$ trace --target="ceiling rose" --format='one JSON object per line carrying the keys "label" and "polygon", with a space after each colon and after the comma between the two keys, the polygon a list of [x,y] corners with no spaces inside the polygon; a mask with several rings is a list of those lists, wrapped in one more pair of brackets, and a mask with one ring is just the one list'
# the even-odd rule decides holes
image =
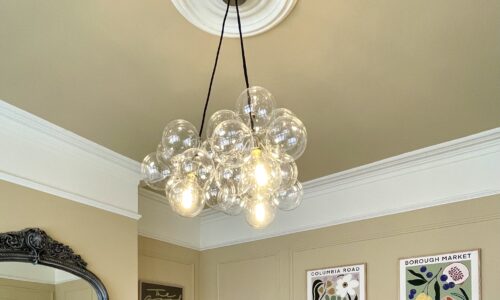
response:
{"label": "ceiling rose", "polygon": [[[240,12],[242,27],[242,32],[244,36],[252,36],[257,35],[271,29],[285,19],[295,6],[297,0],[247,0],[242,4],[240,3]],[[172,2],[180,13],[191,23],[197,27],[205,31],[214,35],[220,35],[220,25],[225,13],[226,5],[225,1],[221,0],[172,0]],[[231,7],[228,16],[228,23],[225,30],[225,37],[237,38],[239,34],[238,28],[236,22],[237,17],[235,8]]]}

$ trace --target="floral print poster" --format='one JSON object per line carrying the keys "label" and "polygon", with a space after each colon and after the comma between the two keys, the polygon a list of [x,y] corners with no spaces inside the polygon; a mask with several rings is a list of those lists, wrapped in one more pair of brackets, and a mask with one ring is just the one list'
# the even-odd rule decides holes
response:
{"label": "floral print poster", "polygon": [[366,300],[366,282],[365,284],[366,277],[365,273],[366,269],[366,264],[357,264],[359,265],[354,265],[335,267],[315,270],[307,271],[307,300]]}
{"label": "floral print poster", "polygon": [[420,257],[406,258],[400,260],[400,300],[480,300],[480,281],[479,250],[474,250]]}

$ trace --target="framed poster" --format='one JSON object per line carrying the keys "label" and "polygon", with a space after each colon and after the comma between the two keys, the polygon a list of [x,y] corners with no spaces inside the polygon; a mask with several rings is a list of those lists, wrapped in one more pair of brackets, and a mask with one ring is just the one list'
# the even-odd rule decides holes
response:
{"label": "framed poster", "polygon": [[182,287],[166,284],[156,283],[141,281],[139,283],[139,300],[183,300],[183,289]]}
{"label": "framed poster", "polygon": [[400,300],[480,300],[480,250],[472,250],[418,257],[400,259]]}
{"label": "framed poster", "polygon": [[307,300],[366,300],[366,264],[358,264],[356,265],[341,266],[321,269],[307,271]]}

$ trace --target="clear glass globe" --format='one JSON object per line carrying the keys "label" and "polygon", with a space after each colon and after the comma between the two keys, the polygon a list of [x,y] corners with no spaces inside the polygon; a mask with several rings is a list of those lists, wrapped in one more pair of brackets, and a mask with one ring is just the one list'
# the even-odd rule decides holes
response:
{"label": "clear glass globe", "polygon": [[273,112],[276,106],[274,98],[270,92],[264,88],[257,86],[252,86],[241,93],[236,102],[236,111],[238,115],[250,129],[253,121],[253,130],[257,136],[265,133],[265,130],[271,121]]}
{"label": "clear glass globe", "polygon": [[197,182],[194,175],[191,175],[174,184],[170,189],[167,195],[170,205],[173,211],[182,216],[187,217],[194,217],[198,215],[203,210],[205,202],[205,198],[203,194],[203,190]]}
{"label": "clear glass globe", "polygon": [[241,167],[236,167],[228,166],[223,164],[219,164],[216,168],[215,177],[216,184],[222,189],[225,189],[225,193],[232,195],[240,195],[248,190],[248,185],[243,184],[243,172]]}
{"label": "clear glass globe", "polygon": [[214,179],[213,179],[205,186],[204,191],[205,200],[205,204],[212,208],[217,209],[219,209],[219,197],[220,189]]}
{"label": "clear glass globe", "polygon": [[185,151],[181,156],[179,168],[179,177],[186,177],[192,175],[194,175],[197,182],[203,188],[213,177],[215,173],[215,167],[213,162],[210,158],[208,153],[202,149],[198,148],[192,148]]}
{"label": "clear glass globe", "polygon": [[216,127],[221,123],[224,121],[231,120],[236,120],[241,121],[241,120],[236,112],[229,110],[220,110],[216,112],[210,117],[210,118],[207,124],[206,130],[206,134],[207,138],[211,138],[212,137]]}
{"label": "clear glass globe", "polygon": [[181,181],[183,177],[181,177],[180,172],[180,164],[183,158],[183,157],[182,153],[173,157],[169,160],[167,162],[165,165],[169,166],[170,170],[172,170],[172,176],[171,176],[167,179],[166,186],[166,193],[176,182]]}
{"label": "clear glass globe", "polygon": [[164,129],[161,142],[162,146],[162,160],[166,160],[170,159],[175,156],[181,154],[186,150],[190,148],[194,148],[199,145],[200,141],[197,130],[194,125],[184,120],[174,120],[169,123]]}
{"label": "clear glass globe", "polygon": [[165,190],[168,180],[172,178],[175,171],[171,165],[167,164],[163,164],[159,162],[155,151],[146,156],[141,164],[141,173],[142,179],[145,184],[151,188],[155,190]]}
{"label": "clear glass globe", "polygon": [[271,201],[254,201],[247,204],[246,215],[246,219],[249,225],[257,229],[261,229],[267,227],[274,219],[276,210],[275,206],[272,205]]}
{"label": "clear glass globe", "polygon": [[163,145],[160,143],[157,147],[156,156],[159,162],[163,164],[168,164],[170,161],[170,157],[167,156],[167,154],[164,149]]}
{"label": "clear glass globe", "polygon": [[244,201],[247,205],[254,202],[263,201],[272,201],[273,197],[273,193],[269,191],[263,190],[251,189],[241,195],[243,196]]}
{"label": "clear glass globe", "polygon": [[298,172],[297,166],[295,162],[291,161],[292,162],[284,162],[280,164],[281,184],[279,188],[280,190],[287,189],[297,182]]}
{"label": "clear glass globe", "polygon": [[272,193],[280,188],[281,180],[281,173],[280,164],[266,152],[259,148],[254,148],[251,153],[250,157],[245,162],[242,166],[242,186],[244,186],[246,190],[252,190],[256,192],[263,191]]}
{"label": "clear glass globe", "polygon": [[235,216],[241,214],[245,207],[245,203],[243,199],[239,195],[235,195],[229,192],[228,193],[228,189],[222,189],[219,193],[218,209],[224,213],[231,216]]}
{"label": "clear glass globe", "polygon": [[290,161],[298,159],[302,155],[305,150],[307,142],[307,134],[306,129],[302,122],[297,118],[290,115],[282,116],[272,121],[267,130],[265,140],[266,148],[271,151],[274,157],[286,161]]}
{"label": "clear glass globe", "polygon": [[212,137],[210,140],[212,148],[218,160],[225,165],[236,166],[241,165],[249,154],[253,146],[253,138],[250,129],[240,121],[236,120],[226,120],[219,124],[215,129]]}
{"label": "clear glass globe", "polygon": [[273,199],[273,205],[277,206],[280,209],[286,211],[292,210],[298,207],[302,201],[303,197],[303,188],[300,182],[296,182],[294,185],[287,189],[282,190],[278,191]]}
{"label": "clear glass globe", "polygon": [[272,118],[273,120],[279,117],[286,116],[295,116],[295,114],[291,111],[289,109],[283,108],[278,108],[273,111]]}
{"label": "clear glass globe", "polygon": [[203,141],[201,145],[200,144],[200,149],[202,149],[208,153],[209,158],[215,162],[217,162],[215,153],[212,148],[210,141],[210,139],[206,139],[208,140]]}

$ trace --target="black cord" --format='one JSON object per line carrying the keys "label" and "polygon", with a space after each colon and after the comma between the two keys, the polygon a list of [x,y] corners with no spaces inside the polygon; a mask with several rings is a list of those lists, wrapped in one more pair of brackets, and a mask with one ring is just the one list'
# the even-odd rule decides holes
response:
{"label": "black cord", "polygon": [[223,21],[222,26],[220,38],[216,55],[212,73],[211,76],[208,92],[205,104],[201,123],[199,132],[199,136],[201,139],[203,130],[210,97],[213,83],[217,67],[220,52],[224,34],[224,30],[226,21],[228,14],[230,5],[230,1],[227,1],[227,5],[226,10]]}
{"label": "black cord", "polygon": [[239,9],[238,0],[235,0],[235,4],[236,8],[238,25],[240,39],[240,43],[242,58],[243,67],[245,80],[247,90],[249,87],[249,83],[247,67],[246,60],[244,45],[243,40],[241,23]]}
{"label": "black cord", "polygon": [[[228,0],[226,10],[223,21],[219,43],[212,72],[207,95],[203,112],[202,119],[199,132],[199,136],[201,139],[204,126],[205,120],[211,93],[217,67],[218,61],[223,39],[226,20],[228,15],[230,4],[231,1]],[[251,103],[251,99],[249,91],[249,85],[248,72],[244,47],[240,16],[239,9],[238,0],[235,0],[239,33],[242,58],[243,67],[245,82],[247,90],[248,104],[250,107]],[[249,114],[251,126],[251,129],[254,130],[254,122],[251,110]]]}
{"label": "black cord", "polygon": [[[239,31],[240,43],[242,59],[245,82],[247,90],[247,97],[248,104],[251,108],[251,99],[249,91],[249,87],[248,71],[246,61],[245,51],[244,47],[242,31],[241,24],[239,9],[238,0],[235,0],[235,3],[237,15],[238,27]],[[252,112],[250,109],[249,114],[251,126],[251,129],[254,130],[254,122],[252,114]]]}

